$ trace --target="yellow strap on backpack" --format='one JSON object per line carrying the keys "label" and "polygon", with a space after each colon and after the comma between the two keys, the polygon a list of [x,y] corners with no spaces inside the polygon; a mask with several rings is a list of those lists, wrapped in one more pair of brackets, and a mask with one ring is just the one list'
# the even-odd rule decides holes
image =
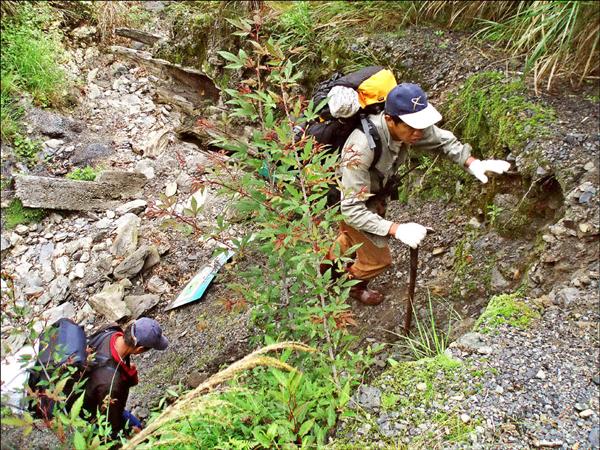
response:
{"label": "yellow strap on backpack", "polygon": [[392,72],[387,69],[383,69],[362,82],[359,86],[357,90],[360,104],[362,108],[372,104],[384,102],[388,94],[397,84],[396,80]]}

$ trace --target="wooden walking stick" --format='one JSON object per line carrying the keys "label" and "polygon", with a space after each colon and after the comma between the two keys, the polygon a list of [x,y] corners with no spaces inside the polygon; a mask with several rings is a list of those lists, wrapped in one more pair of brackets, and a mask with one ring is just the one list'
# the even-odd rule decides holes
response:
{"label": "wooden walking stick", "polygon": [[410,271],[409,280],[408,295],[406,303],[405,317],[404,326],[404,333],[407,337],[410,330],[413,312],[413,304],[415,291],[416,279],[418,264],[418,254],[419,248],[418,246],[415,248],[410,248]]}

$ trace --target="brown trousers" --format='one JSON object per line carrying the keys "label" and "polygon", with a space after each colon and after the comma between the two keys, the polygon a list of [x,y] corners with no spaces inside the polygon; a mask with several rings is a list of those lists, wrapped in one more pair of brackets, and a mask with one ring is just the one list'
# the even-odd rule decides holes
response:
{"label": "brown trousers", "polygon": [[328,253],[327,259],[334,260],[335,256],[334,248],[339,246],[339,254],[342,255],[350,248],[356,244],[363,243],[353,256],[354,262],[347,269],[353,279],[370,280],[377,276],[390,266],[392,262],[390,250],[388,246],[382,247],[377,246],[362,232],[348,225],[344,222],[340,222],[340,233],[336,240],[333,248]]}

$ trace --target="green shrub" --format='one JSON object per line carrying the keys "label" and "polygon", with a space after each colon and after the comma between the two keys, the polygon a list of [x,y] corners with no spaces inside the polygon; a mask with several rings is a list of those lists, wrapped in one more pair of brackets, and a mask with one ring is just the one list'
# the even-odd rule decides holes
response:
{"label": "green shrub", "polygon": [[43,209],[27,208],[23,206],[21,200],[14,198],[7,208],[3,210],[2,217],[6,227],[10,230],[20,224],[39,223],[47,214],[46,210]]}
{"label": "green shrub", "polygon": [[65,83],[65,77],[64,72],[58,63],[63,51],[60,41],[60,36],[57,32],[46,29],[48,24],[52,19],[52,12],[48,5],[40,4],[33,4],[22,2],[19,6],[18,14],[10,20],[3,20],[1,37],[2,51],[2,57],[0,65],[3,82],[2,90],[14,95],[22,90],[31,94],[34,100],[40,104],[45,105],[60,103],[60,99]]}
{"label": "green shrub", "polygon": [[[254,38],[258,25],[241,19],[229,21],[240,30],[240,37],[253,41],[249,50],[240,49],[236,54],[225,51],[218,52],[235,76],[246,69],[256,77],[245,81],[243,89],[225,89],[230,107],[229,115],[256,126],[248,144],[225,137],[215,139],[212,143],[230,152],[230,165],[215,164],[203,183],[218,190],[250,224],[254,234],[226,243],[236,250],[235,269],[223,274],[227,281],[228,297],[251,306],[251,327],[257,330],[250,342],[254,347],[285,341],[306,342],[319,350],[307,355],[284,351],[280,360],[302,371],[285,373],[275,369],[255,369],[251,375],[240,377],[214,399],[220,405],[218,410],[185,409],[185,404],[176,408],[178,420],[170,421],[151,433],[151,445],[160,448],[278,448],[319,448],[325,444],[327,436],[335,425],[362,373],[372,362],[372,355],[347,350],[357,339],[348,333],[347,326],[354,322],[346,300],[351,286],[356,283],[343,277],[332,281],[331,270],[322,275],[319,267],[336,236],[335,224],[339,218],[339,207],[327,207],[326,195],[334,180],[338,157],[316,150],[312,139],[294,142],[290,117],[304,110],[309,118],[317,117],[314,105],[307,107],[295,93],[301,75],[293,61],[287,58],[279,40]],[[224,217],[218,217],[214,230],[197,223],[195,212],[178,214],[170,197],[163,196],[162,204],[149,212],[154,216],[174,218],[193,227],[195,233],[206,233],[217,238],[232,227]],[[342,254],[336,265],[342,266],[349,260]]]}
{"label": "green shrub", "polygon": [[17,159],[32,168],[37,162],[38,154],[41,149],[41,144],[37,141],[33,141],[27,137],[17,132],[12,137],[14,152]]}
{"label": "green shrub", "polygon": [[99,173],[99,171],[88,165],[84,168],[76,168],[66,175],[66,178],[73,180],[86,181],[94,181]]}
{"label": "green shrub", "polygon": [[62,104],[66,85],[64,70],[58,65],[63,52],[59,31],[50,28],[55,14],[48,2],[12,2],[11,14],[2,15],[0,42],[2,49],[2,57],[0,61],[1,91],[0,95],[2,139],[12,140],[20,131],[19,121],[23,112],[16,104],[16,99],[24,93],[30,94],[35,103],[45,106]]}

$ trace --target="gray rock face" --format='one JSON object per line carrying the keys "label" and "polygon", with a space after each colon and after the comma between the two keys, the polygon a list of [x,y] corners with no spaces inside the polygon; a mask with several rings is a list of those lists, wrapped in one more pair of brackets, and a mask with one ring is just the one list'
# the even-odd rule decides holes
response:
{"label": "gray rock face", "polygon": [[76,315],[74,305],[70,302],[66,302],[56,307],[51,308],[44,312],[44,318],[47,319],[47,323],[51,324],[62,318],[74,319]]}
{"label": "gray rock face", "polygon": [[128,308],[131,312],[132,317],[136,319],[149,310],[158,304],[160,298],[158,295],[150,294],[146,294],[144,295],[134,295],[126,296],[124,300]]}
{"label": "gray rock face", "polygon": [[3,234],[0,238],[0,251],[4,251],[10,248],[12,244],[11,243],[9,239],[5,238],[5,237]]}
{"label": "gray rock face", "polygon": [[35,208],[74,210],[112,209],[122,203],[116,200],[130,197],[140,191],[146,181],[144,174],[115,171],[104,171],[95,182],[87,182],[56,178],[19,175],[15,176],[16,195],[22,202],[24,206]]}
{"label": "gray rock face", "polygon": [[48,287],[48,291],[43,294],[38,300],[38,303],[44,305],[51,301],[58,303],[62,303],[67,297],[70,288],[70,284],[69,279],[65,276],[59,276],[50,283]]}
{"label": "gray rock face", "polygon": [[579,289],[572,287],[568,287],[561,289],[558,293],[550,292],[550,299],[556,304],[563,306],[568,306],[576,302],[581,296]]}
{"label": "gray rock face", "polygon": [[358,389],[355,395],[355,399],[356,403],[362,407],[367,410],[378,410],[381,405],[381,390],[376,387],[365,385],[361,385]]}
{"label": "gray rock face", "polygon": [[510,286],[510,284],[504,277],[500,271],[495,267],[491,270],[491,286],[496,292],[500,292],[504,290]]}
{"label": "gray rock face", "polygon": [[97,160],[110,156],[113,152],[110,146],[104,143],[91,143],[84,147],[75,149],[70,159],[71,163],[78,166],[85,166]]}
{"label": "gray rock face", "polygon": [[598,426],[594,426],[596,427],[593,427],[589,434],[588,439],[590,444],[593,449],[597,449],[600,448],[600,429]]}
{"label": "gray rock face", "polygon": [[144,267],[148,268],[152,265],[145,265],[147,258],[149,259],[149,263],[153,265],[157,263],[156,256],[158,252],[155,246],[143,245],[137,250],[125,259],[114,269],[113,274],[116,279],[132,278],[140,272]]}
{"label": "gray rock face", "polygon": [[92,296],[89,300],[90,306],[97,312],[105,316],[108,320],[115,321],[119,320],[124,317],[131,315],[131,312],[123,300],[124,292],[123,286],[117,283],[115,284],[111,284],[107,283],[104,287],[102,291]]}
{"label": "gray rock face", "polygon": [[451,347],[457,347],[463,351],[471,353],[488,354],[492,352],[490,347],[486,343],[484,335],[477,333],[471,332],[473,333],[468,333],[460,337],[458,340],[451,344]]}
{"label": "gray rock face", "polygon": [[119,221],[119,225],[116,231],[117,236],[115,238],[111,247],[111,253],[117,256],[122,256],[133,253],[137,246],[138,241],[139,227],[141,223],[141,219],[133,213],[126,213]]}

